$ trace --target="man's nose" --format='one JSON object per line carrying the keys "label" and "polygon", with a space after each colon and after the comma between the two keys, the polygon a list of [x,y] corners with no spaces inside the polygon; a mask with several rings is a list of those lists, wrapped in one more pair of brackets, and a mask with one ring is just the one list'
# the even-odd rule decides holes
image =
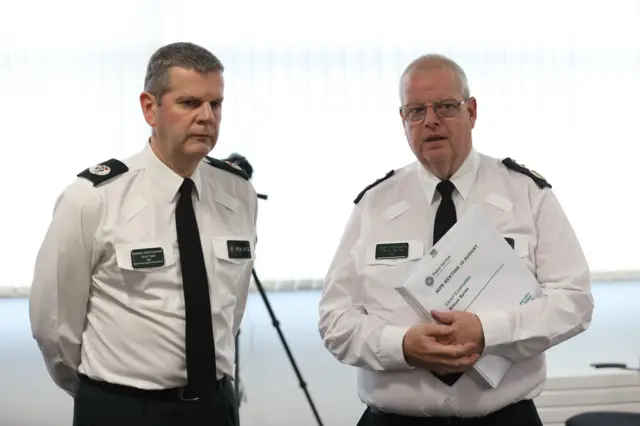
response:
{"label": "man's nose", "polygon": [[441,124],[440,118],[436,113],[433,107],[428,107],[425,112],[424,124],[429,127],[433,127],[437,126]]}
{"label": "man's nose", "polygon": [[210,104],[205,102],[205,103],[201,104],[203,105],[199,108],[198,121],[203,122],[209,122],[213,121],[214,117],[214,113],[211,105]]}

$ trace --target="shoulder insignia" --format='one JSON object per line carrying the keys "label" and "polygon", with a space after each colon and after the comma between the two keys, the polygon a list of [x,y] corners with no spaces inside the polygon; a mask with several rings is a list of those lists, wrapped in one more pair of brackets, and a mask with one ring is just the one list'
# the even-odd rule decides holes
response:
{"label": "shoulder insignia", "polygon": [[87,179],[92,182],[94,187],[119,175],[128,171],[130,169],[122,162],[115,159],[111,159],[88,168],[77,175],[79,177]]}
{"label": "shoulder insignia", "polygon": [[540,189],[544,189],[545,187],[552,188],[551,184],[541,175],[535,171],[528,168],[512,159],[507,157],[501,161],[508,169],[524,174],[530,177],[537,185]]}
{"label": "shoulder insignia", "polygon": [[248,174],[239,166],[229,161],[224,161],[220,160],[210,157],[206,157],[209,164],[214,167],[218,168],[236,175],[241,177],[246,180],[250,180]]}
{"label": "shoulder insignia", "polygon": [[384,181],[390,178],[394,175],[394,170],[390,170],[384,177],[378,179],[374,182],[363,189],[354,200],[354,204],[358,204],[367,191],[378,185]]}

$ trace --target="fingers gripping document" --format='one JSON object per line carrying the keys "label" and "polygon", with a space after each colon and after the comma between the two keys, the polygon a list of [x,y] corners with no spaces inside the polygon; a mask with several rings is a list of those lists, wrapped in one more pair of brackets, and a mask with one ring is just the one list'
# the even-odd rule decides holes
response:
{"label": "fingers gripping document", "polygon": [[[489,310],[508,310],[527,303],[540,295],[541,286],[512,248],[513,241],[501,236],[486,213],[478,206],[471,206],[464,215],[415,266],[415,270],[403,284],[396,289],[417,313],[427,321],[433,321],[430,311],[458,311],[477,312]],[[496,355],[487,354],[482,356],[474,366],[475,371],[493,388],[497,387],[511,365],[511,361]]]}

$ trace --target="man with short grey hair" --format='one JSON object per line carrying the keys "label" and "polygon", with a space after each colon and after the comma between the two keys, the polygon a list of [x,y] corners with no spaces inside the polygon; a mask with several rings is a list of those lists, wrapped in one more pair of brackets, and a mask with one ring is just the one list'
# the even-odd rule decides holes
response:
{"label": "man with short grey hair", "polygon": [[234,340],[243,316],[255,253],[257,206],[257,196],[247,174],[234,165],[208,156],[218,140],[224,90],[223,65],[210,51],[191,43],[172,43],[157,50],[149,60],[140,103],[144,118],[151,129],[151,136],[141,152],[126,160],[109,160],[83,170],[56,200],[52,221],[37,256],[30,300],[31,328],[53,381],[74,398],[74,426],[152,426],[239,425],[238,406],[232,384],[235,364]]}
{"label": "man with short grey hair", "polygon": [[[355,205],[327,274],[319,306],[319,329],[328,350],[340,361],[358,368],[358,394],[367,407],[357,426],[433,426],[444,425],[487,426],[542,426],[533,399],[540,394],[546,380],[545,351],[588,329],[593,313],[589,268],[577,238],[549,183],[540,175],[508,158],[496,159],[474,150],[471,134],[477,120],[477,101],[470,93],[465,71],[450,59],[433,53],[414,60],[401,75],[399,117],[415,161],[392,171],[366,187],[354,200]],[[425,323],[394,288],[405,281],[417,263],[472,205],[484,210],[516,254],[540,283],[542,296],[524,305],[477,312],[431,312],[436,322]],[[473,374],[472,368],[482,354],[496,354],[514,362],[495,389]]]}

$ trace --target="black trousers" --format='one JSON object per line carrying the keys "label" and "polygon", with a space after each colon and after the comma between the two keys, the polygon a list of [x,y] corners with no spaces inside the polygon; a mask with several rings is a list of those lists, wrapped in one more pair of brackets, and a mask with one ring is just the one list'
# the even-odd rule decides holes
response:
{"label": "black trousers", "polygon": [[357,425],[358,426],[543,426],[534,403],[530,400],[523,400],[483,417],[471,418],[437,417],[413,417],[375,412],[368,408],[364,413]]}
{"label": "black trousers", "polygon": [[73,426],[239,426],[238,406],[233,385],[230,379],[226,377],[220,380],[216,391],[197,400],[183,400],[178,397],[178,393],[146,391],[94,381],[81,375],[80,385],[75,397]]}

